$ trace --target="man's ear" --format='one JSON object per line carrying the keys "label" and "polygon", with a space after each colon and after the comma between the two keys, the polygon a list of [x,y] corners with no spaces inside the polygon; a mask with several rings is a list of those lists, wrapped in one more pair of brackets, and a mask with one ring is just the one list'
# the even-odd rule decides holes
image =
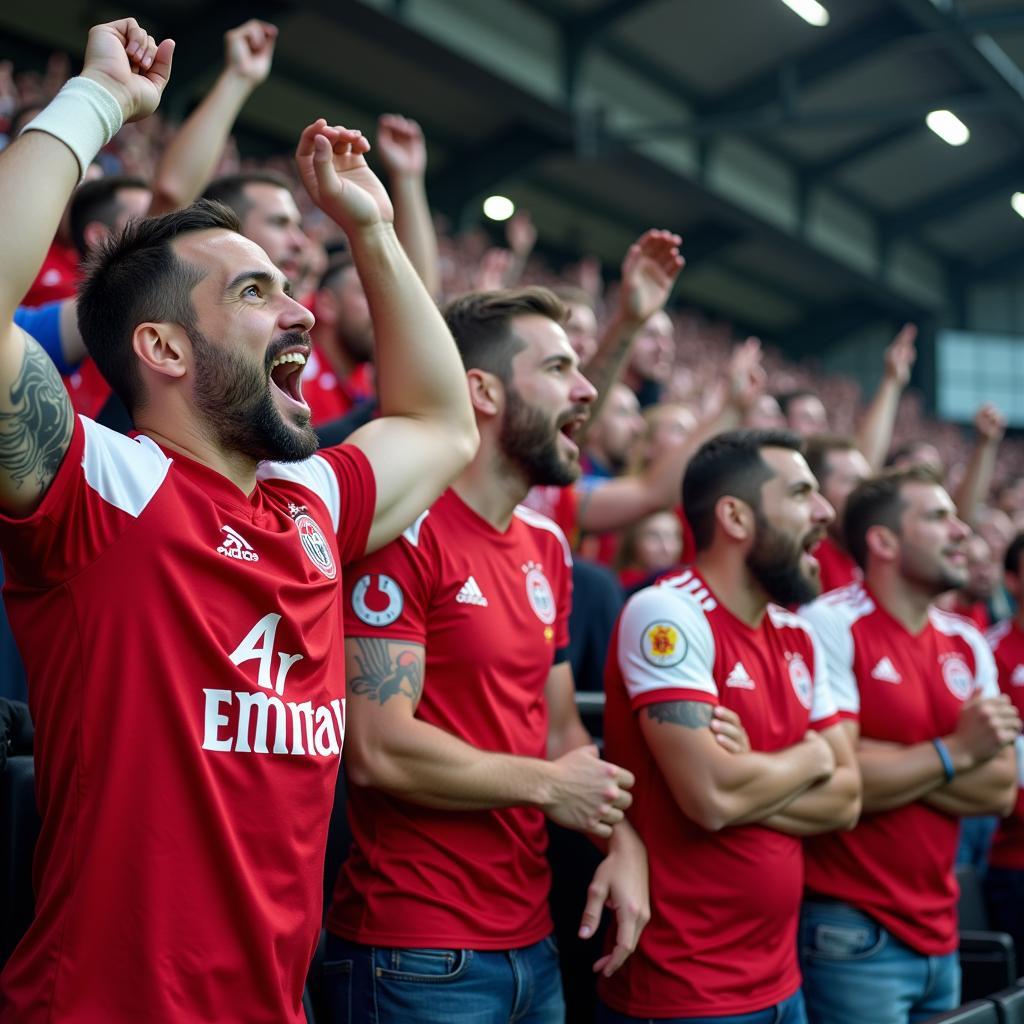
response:
{"label": "man's ear", "polygon": [[92,253],[110,237],[111,233],[111,229],[101,221],[91,221],[82,228],[82,237],[85,247],[87,253]]}
{"label": "man's ear", "polygon": [[899,537],[891,528],[880,524],[876,524],[868,528],[865,537],[866,546],[869,553],[873,555],[881,561],[892,562],[899,556]]}
{"label": "man's ear", "polygon": [[473,406],[476,411],[486,416],[493,417],[500,414],[504,405],[504,388],[497,376],[492,373],[478,369],[472,369],[467,372],[467,381]]}
{"label": "man's ear", "polygon": [[715,504],[715,517],[726,536],[735,541],[744,541],[752,537],[757,525],[753,511],[748,503],[731,495],[724,495]]}
{"label": "man's ear", "polygon": [[164,322],[146,322],[138,325],[133,333],[132,342],[133,350],[143,366],[153,372],[169,378],[180,378],[185,376],[193,362],[192,346],[180,325]]}

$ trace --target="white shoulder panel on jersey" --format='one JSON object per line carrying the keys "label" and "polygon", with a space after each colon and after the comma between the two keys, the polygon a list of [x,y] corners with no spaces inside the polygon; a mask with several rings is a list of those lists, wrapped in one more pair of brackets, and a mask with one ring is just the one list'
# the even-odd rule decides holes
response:
{"label": "white shoulder panel on jersey", "polygon": [[828,665],[828,659],[823,646],[813,627],[806,620],[801,620],[801,625],[810,637],[814,653],[814,665],[812,699],[810,722],[814,723],[828,719],[837,713],[839,709],[833,691]]}
{"label": "white shoulder panel on jersey", "polygon": [[810,622],[813,637],[817,640],[823,653],[830,690],[838,711],[856,715],[860,710],[859,689],[853,669],[854,653],[852,627],[861,618],[874,610],[874,603],[858,583],[823,596],[800,609],[800,616]]}
{"label": "white shoulder panel on jersey", "polygon": [[340,491],[337,478],[329,463],[322,456],[314,455],[309,458],[298,462],[264,462],[258,467],[257,476],[259,480],[283,479],[302,485],[313,491],[323,500],[330,512],[333,531],[337,532],[340,524]]}
{"label": "white shoulder panel on jersey", "polygon": [[717,606],[717,602],[703,582],[695,575],[691,569],[684,569],[678,574],[664,578],[657,585],[689,595],[696,599],[702,609],[707,612],[713,611]]}
{"label": "white shoulder panel on jersey", "polygon": [[546,530],[557,537],[561,545],[566,566],[572,567],[572,556],[570,546],[561,528],[550,518],[524,505],[517,505],[514,510],[514,515],[526,524],[536,528]]}
{"label": "white shoulder panel on jersey", "polygon": [[133,439],[105,427],[86,417],[80,416],[85,432],[84,451],[82,465],[86,482],[105,501],[137,519],[150,502],[164,481],[172,462],[152,439],[144,436]]}
{"label": "white shoulder panel on jersey", "polygon": [[618,663],[628,694],[633,699],[650,692],[676,689],[701,691],[717,697],[718,691],[714,678],[715,647],[713,633],[699,598],[684,591],[666,586],[655,586],[638,591],[626,603],[618,626]]}
{"label": "white shoulder panel on jersey", "polygon": [[933,607],[929,608],[929,619],[934,628],[948,636],[959,636],[965,640],[971,648],[975,663],[974,693],[986,698],[998,696],[1000,692],[998,684],[998,670],[989,645],[980,631],[973,622],[962,616]]}
{"label": "white shoulder panel on jersey", "polygon": [[987,642],[992,650],[995,651],[1000,643],[1012,631],[1012,619],[1004,619],[988,629],[984,635]]}
{"label": "white shoulder panel on jersey", "polygon": [[430,513],[430,509],[426,509],[402,534],[402,537],[415,547],[418,547],[420,531],[424,522]]}
{"label": "white shoulder panel on jersey", "polygon": [[778,605],[770,604],[766,607],[768,616],[774,626],[778,628],[794,628],[808,632],[808,623],[798,615]]}

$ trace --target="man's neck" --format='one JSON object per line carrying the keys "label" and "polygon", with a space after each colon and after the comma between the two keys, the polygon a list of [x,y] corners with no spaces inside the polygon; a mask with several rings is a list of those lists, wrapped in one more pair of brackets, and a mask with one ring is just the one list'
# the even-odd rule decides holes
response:
{"label": "man's neck", "polygon": [[194,430],[180,431],[172,438],[146,423],[144,416],[139,416],[136,424],[138,432],[147,436],[165,449],[178,453],[218,473],[239,488],[244,495],[249,496],[256,487],[256,472],[258,463],[251,458],[236,452],[224,452]]}
{"label": "man's neck", "polygon": [[872,571],[870,567],[866,577],[867,586],[873,596],[892,617],[902,624],[907,631],[916,636],[927,626],[929,612],[936,595],[926,591],[901,576],[896,572],[884,569]]}
{"label": "man's neck", "polygon": [[509,527],[515,508],[526,496],[530,488],[530,483],[516,467],[510,466],[508,462],[488,439],[484,439],[475,458],[452,485],[459,497],[480,516],[500,532],[505,532]]}
{"label": "man's neck", "polygon": [[698,555],[695,561],[695,567],[710,587],[717,601],[739,620],[754,629],[760,626],[770,599],[742,561],[721,557],[713,550]]}

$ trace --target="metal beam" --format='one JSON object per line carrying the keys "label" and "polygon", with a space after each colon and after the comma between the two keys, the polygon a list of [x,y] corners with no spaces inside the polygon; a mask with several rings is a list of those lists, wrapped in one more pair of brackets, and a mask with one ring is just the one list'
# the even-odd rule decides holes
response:
{"label": "metal beam", "polygon": [[[835,75],[864,59],[872,56],[914,30],[914,23],[898,13],[888,12],[882,16],[865,23],[831,41],[823,43],[785,62],[789,67],[787,73],[798,87],[804,89]],[[780,74],[778,70],[754,74],[721,96],[705,105],[702,112],[706,114],[719,114],[761,107],[778,99],[780,91]]]}
{"label": "metal beam", "polygon": [[961,71],[985,89],[997,100],[1004,115],[1018,134],[1024,130],[1024,76],[989,35],[969,35],[954,15],[941,9],[929,0],[891,0],[895,5],[922,30],[932,33]]}
{"label": "metal beam", "polygon": [[854,299],[832,306],[822,307],[812,310],[804,320],[780,340],[780,347],[791,357],[807,356],[831,347],[844,338],[875,323],[889,321],[889,315],[864,299]]}
{"label": "metal beam", "polygon": [[650,4],[653,0],[607,0],[603,6],[562,21],[565,28],[574,33],[578,33],[590,39],[607,30],[623,17],[637,12]]}
{"label": "metal beam", "polygon": [[995,280],[1019,274],[1024,271],[1024,247],[1019,247],[994,259],[988,261],[978,266],[967,270],[966,275],[972,283],[981,283]]}
{"label": "metal beam", "polygon": [[986,198],[992,193],[1024,185],[1024,159],[1019,155],[1013,159],[993,169],[968,179],[948,189],[895,213],[887,220],[886,227],[893,235],[900,235],[919,229],[940,218]]}
{"label": "metal beam", "polygon": [[893,144],[906,139],[912,134],[922,129],[921,125],[908,127],[901,124],[896,126],[886,128],[838,150],[828,157],[804,165],[804,172],[813,179],[827,176],[842,171],[849,165],[865,158]]}

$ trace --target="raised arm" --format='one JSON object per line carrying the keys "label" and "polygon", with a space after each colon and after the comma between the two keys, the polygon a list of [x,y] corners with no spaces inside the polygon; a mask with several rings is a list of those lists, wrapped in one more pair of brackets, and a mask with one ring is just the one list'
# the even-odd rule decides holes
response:
{"label": "raised arm", "polygon": [[70,442],[73,420],[71,406],[53,364],[39,346],[11,322],[15,309],[37,273],[70,195],[89,162],[124,121],[145,117],[155,109],[170,72],[173,41],[158,45],[132,18],[94,27],[89,34],[82,77],[73,79],[24,134],[0,154],[0,237],[18,242],[0,248],[0,508],[11,514],[28,515],[37,507],[53,479]]}
{"label": "raised arm", "polygon": [[377,129],[377,151],[387,172],[389,188],[395,211],[395,230],[409,258],[429,293],[434,297],[440,294],[441,280],[437,240],[425,187],[427,152],[422,130],[416,121],[394,114],[386,114],[379,117]]}
{"label": "raised arm", "polygon": [[882,379],[872,400],[862,419],[856,437],[857,446],[867,460],[872,470],[876,472],[883,467],[890,445],[900,398],[907,385],[916,357],[915,341],[918,329],[912,324],[906,324],[886,349]]}
{"label": "raised arm", "polygon": [[618,305],[600,340],[597,352],[583,369],[598,392],[588,423],[595,420],[611,386],[620,376],[634,338],[647,319],[663,307],[685,262],[679,251],[681,237],[667,231],[650,229],[629,248],[623,261]]}
{"label": "raised arm", "polygon": [[760,341],[750,338],[735,349],[729,363],[728,378],[721,401],[685,440],[660,452],[647,468],[639,473],[613,478],[598,484],[581,498],[577,524],[584,533],[621,529],[656,511],[673,507],[680,502],[682,478],[692,455],[706,440],[720,432],[740,426],[748,409],[763,388],[765,375],[761,362]]}
{"label": "raised arm", "polygon": [[1000,411],[989,402],[980,407],[975,416],[976,439],[963,476],[954,496],[958,516],[974,528],[978,509],[987,497],[992,483],[999,446],[1006,431],[1006,420]]}
{"label": "raised arm", "polygon": [[225,34],[225,66],[210,91],[177,131],[164,151],[158,164],[153,184],[153,200],[148,214],[154,216],[188,206],[198,198],[213,176],[236,118],[251,94],[269,76],[277,34],[276,26],[253,19]]}
{"label": "raised arm", "polygon": [[476,453],[478,436],[461,359],[436,305],[414,269],[395,233],[393,208],[386,192],[363,158],[370,145],[358,131],[328,126],[322,119],[304,129],[295,155],[302,181],[313,200],[345,230],[370,309],[376,343],[375,360],[381,417],[356,431],[348,440],[364,452],[373,466],[377,488],[377,504],[367,549],[371,552],[396,536],[439,496]]}
{"label": "raised arm", "polygon": [[521,805],[537,807],[559,824],[607,838],[631,801],[628,791],[633,782],[631,774],[600,759],[594,747],[573,749],[552,761],[481,750],[414,715],[424,688],[424,650],[422,645],[372,637],[346,639],[346,663],[348,683],[346,765],[353,784],[379,788],[411,802],[446,810],[479,810]]}

